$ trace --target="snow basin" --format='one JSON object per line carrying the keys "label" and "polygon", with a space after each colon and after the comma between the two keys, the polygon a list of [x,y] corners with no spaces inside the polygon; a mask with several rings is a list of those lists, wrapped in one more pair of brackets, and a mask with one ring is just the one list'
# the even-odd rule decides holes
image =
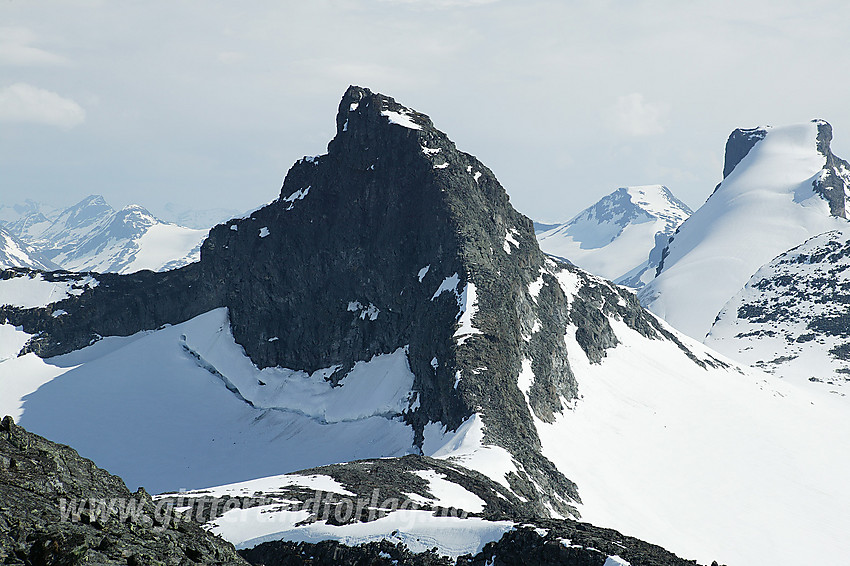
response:
{"label": "snow basin", "polygon": [[[309,373],[279,368],[257,369],[232,337],[226,309],[216,309],[178,325],[123,338],[111,337],[69,354],[44,360],[30,354],[0,361],[0,412],[15,416],[20,424],[35,433],[71,446],[100,466],[122,476],[131,490],[143,485],[150,493],[219,485],[345,461],[407,454],[413,450],[413,430],[396,416],[411,406],[413,378],[404,348],[360,362],[340,381],[341,387],[332,387],[323,379],[337,368],[332,367]],[[26,338],[7,326],[2,331],[18,344]]]}

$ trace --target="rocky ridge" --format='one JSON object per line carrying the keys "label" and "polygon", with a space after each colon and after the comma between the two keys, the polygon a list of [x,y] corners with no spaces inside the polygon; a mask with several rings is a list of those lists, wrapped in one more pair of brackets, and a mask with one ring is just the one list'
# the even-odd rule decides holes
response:
{"label": "rocky ridge", "polygon": [[[152,498],[142,490],[132,494],[119,478],[101,469],[69,448],[28,432],[6,417],[0,424],[0,559],[4,563],[36,566],[90,564],[205,564],[218,565],[339,564],[436,565],[525,564],[531,556],[535,564],[602,565],[611,556],[633,566],[682,566],[696,563],[681,559],[663,549],[614,531],[572,521],[522,519],[522,503],[501,487],[475,472],[431,459],[414,457],[357,462],[299,472],[305,476],[327,475],[343,482],[347,494],[364,494],[375,486],[408,498],[408,489],[427,497],[427,482],[410,471],[439,470],[489,499],[487,516],[513,517],[518,523],[499,540],[486,545],[481,552],[451,560],[432,551],[413,553],[405,545],[388,540],[348,546],[334,540],[316,543],[268,542],[236,553],[232,545],[207,532],[210,520],[222,515],[209,513],[210,508],[234,507],[231,497],[204,499],[204,508],[192,504],[192,494],[180,494],[180,509],[174,509],[174,496]],[[300,489],[271,494],[277,508],[316,495]],[[498,496],[486,495],[490,488]]]}
{"label": "rocky ridge", "polygon": [[707,345],[733,358],[789,379],[804,380],[822,384],[829,390],[844,396],[844,388],[850,377],[850,234],[837,231],[831,231],[814,237],[777,257],[757,271],[746,285],[720,312],[706,340]]}
{"label": "rocky ridge", "polygon": [[166,524],[152,498],[142,490],[132,494],[120,479],[99,468],[69,447],[53,443],[14,424],[9,416],[0,423],[0,560],[4,564],[24,564],[33,566],[91,564],[190,564],[241,565],[247,564],[235,551],[231,544],[207,533],[201,526],[191,522]]}
{"label": "rocky ridge", "polygon": [[[570,520],[550,520],[535,515],[532,507],[499,484],[480,474],[448,461],[411,455],[400,458],[366,460],[311,469],[280,477],[277,483],[268,483],[266,490],[257,490],[254,481],[232,486],[163,495],[157,498],[158,503],[185,509],[188,516],[215,532],[228,525],[228,513],[241,513],[243,509],[260,506],[267,522],[275,522],[277,516],[303,509],[310,511],[310,516],[298,521],[288,535],[297,539],[318,522],[339,528],[340,533],[331,540],[319,542],[292,542],[285,540],[241,544],[240,554],[251,562],[271,566],[279,564],[327,564],[346,563],[440,565],[525,564],[530,560],[535,564],[604,565],[610,557],[616,565],[695,565],[694,561],[681,559],[663,549],[612,530]],[[401,509],[427,510],[435,517],[462,518],[466,520],[509,521],[510,526],[500,539],[487,543],[478,553],[463,555],[453,559],[431,549],[413,553],[397,533],[389,533],[384,540],[348,546],[340,542],[347,527],[391,516],[397,506],[386,507],[387,501],[402,502]],[[434,503],[433,485],[428,478],[435,478],[453,484],[484,505],[479,509],[442,507]],[[296,479],[290,484],[286,481],[300,477],[305,479],[330,478],[334,487],[322,494],[307,488]],[[351,514],[351,501],[370,502],[360,507]],[[280,529],[287,528],[286,519],[280,518],[277,523]],[[447,528],[464,528],[459,523]]]}
{"label": "rocky ridge", "polygon": [[525,523],[504,535],[499,541],[488,543],[482,551],[474,555],[465,555],[452,560],[432,552],[411,553],[403,545],[384,541],[349,547],[333,540],[316,543],[298,543],[281,541],[267,542],[239,553],[250,562],[270,566],[318,566],[342,564],[365,564],[385,566],[520,566],[528,564],[547,566],[694,566],[696,562],[680,558],[658,547],[608,529],[602,529],[588,524],[569,521],[538,520],[531,523]]}

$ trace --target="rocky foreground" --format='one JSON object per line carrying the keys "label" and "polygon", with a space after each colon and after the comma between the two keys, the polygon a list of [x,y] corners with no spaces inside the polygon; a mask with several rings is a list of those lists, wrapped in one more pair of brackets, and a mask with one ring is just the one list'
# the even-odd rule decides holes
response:
{"label": "rocky foreground", "polygon": [[275,541],[237,552],[231,544],[205,531],[190,514],[175,515],[164,499],[155,500],[142,489],[132,494],[120,479],[78,455],[72,448],[49,441],[18,426],[7,416],[0,424],[0,560],[3,564],[50,565],[105,564],[192,564],[243,565],[248,563],[268,565],[436,565],[557,564],[569,566],[640,565],[676,566],[697,564],[679,558],[661,548],[610,530],[568,520],[525,520],[516,516],[517,528],[506,533],[501,540],[487,545],[480,554],[461,556],[455,561],[432,552],[415,554],[398,544],[385,541],[350,547],[333,540],[314,544]]}

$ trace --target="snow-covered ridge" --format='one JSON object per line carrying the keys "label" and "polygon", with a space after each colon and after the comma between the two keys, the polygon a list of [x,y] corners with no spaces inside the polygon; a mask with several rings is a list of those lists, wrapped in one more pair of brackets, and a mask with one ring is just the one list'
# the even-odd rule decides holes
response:
{"label": "snow-covered ridge", "polygon": [[661,258],[661,252],[669,237],[692,212],[662,184],[619,188],[567,222],[537,233],[538,243],[544,252],[563,258],[593,273],[625,285],[640,287],[653,277],[655,269]]}
{"label": "snow-covered ridge", "polygon": [[[485,543],[497,540],[516,525],[511,521],[494,521],[469,515],[484,511],[485,501],[458,481],[470,481],[462,467],[442,464],[426,458],[405,457],[398,459],[369,460],[331,466],[206,489],[164,494],[158,497],[161,504],[176,504],[178,509],[195,510],[205,501],[222,510],[210,514],[205,527],[241,548],[249,548],[266,541],[279,540],[310,542],[333,539],[351,546],[384,539],[402,543],[416,553],[436,548],[440,555],[454,557],[464,554],[480,552]],[[357,484],[357,476],[367,476],[372,472],[392,475],[379,488],[367,489]],[[503,491],[492,491],[477,483],[476,491],[484,490],[491,503],[501,498],[507,505],[509,497]],[[351,491],[335,478],[343,477],[358,488],[356,492]],[[338,519],[346,516],[355,520]],[[221,504],[231,500],[230,506]]]}
{"label": "snow-covered ridge", "polygon": [[678,329],[702,341],[725,303],[742,288],[756,270],[779,254],[822,232],[848,228],[847,220],[831,215],[830,204],[815,189],[827,165],[827,156],[819,150],[823,122],[813,122],[791,126],[765,128],[766,135],[753,146],[723,181],[703,206],[682,224],[665,251],[662,271],[640,293],[641,302]]}

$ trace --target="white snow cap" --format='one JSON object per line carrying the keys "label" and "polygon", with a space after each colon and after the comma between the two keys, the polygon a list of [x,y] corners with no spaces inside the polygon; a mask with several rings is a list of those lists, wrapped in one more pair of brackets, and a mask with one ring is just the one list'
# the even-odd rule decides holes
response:
{"label": "white snow cap", "polygon": [[640,292],[641,302],[683,332],[699,340],[704,339],[716,317],[727,301],[743,287],[755,271],[775,257],[813,236],[830,230],[848,228],[848,220],[831,216],[828,203],[813,190],[813,182],[825,167],[826,157],[817,150],[818,122],[810,122],[791,126],[766,128],[767,133],[738,164],[703,205],[682,225],[670,244],[661,273]]}
{"label": "white snow cap", "polygon": [[691,210],[674,196],[667,187],[660,185],[644,185],[618,188],[565,223],[550,228],[536,235],[540,246],[545,253],[566,259],[578,266],[595,274],[619,283],[625,279],[640,278],[641,283],[646,283],[654,274],[661,250],[651,257],[651,253],[657,244],[659,236],[672,235],[677,227],[689,217]]}

